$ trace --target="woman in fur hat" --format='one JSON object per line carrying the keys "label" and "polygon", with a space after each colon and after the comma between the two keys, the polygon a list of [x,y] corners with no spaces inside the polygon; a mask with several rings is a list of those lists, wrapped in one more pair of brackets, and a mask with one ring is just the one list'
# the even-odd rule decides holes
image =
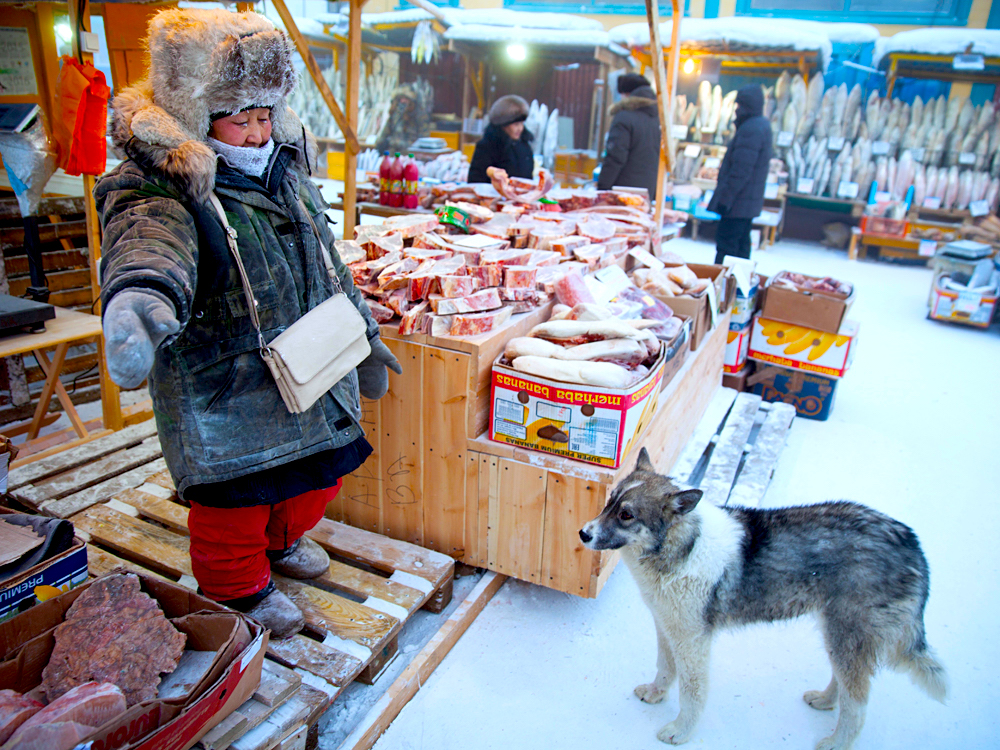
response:
{"label": "woman in fur hat", "polygon": [[506,95],[497,100],[490,109],[488,115],[490,123],[475,148],[467,179],[471,183],[491,182],[486,169],[491,166],[505,170],[508,176],[531,179],[533,175],[534,157],[531,145],[532,135],[523,127],[529,112],[529,104],[522,98],[515,95]]}
{"label": "woman in fur hat", "polygon": [[[327,571],[330,559],[321,547],[304,536],[322,517],[343,476],[357,469],[372,451],[360,425],[359,393],[376,400],[387,392],[388,368],[401,373],[400,365],[379,338],[377,326],[336,251],[324,211],[329,207],[309,178],[314,145],[285,99],[296,83],[290,40],[260,13],[172,9],[156,15],[149,27],[150,76],[115,97],[112,136],[126,160],[97,184],[95,195],[103,226],[102,299],[109,373],[122,387],[135,388],[147,377],[164,456],[181,497],[190,503],[190,550],[193,572],[204,595],[256,617],[278,638],[291,636],[303,626],[302,612],[271,581],[272,571],[294,578],[313,578]],[[341,284],[365,320],[372,354],[305,413],[290,414],[260,353],[237,268],[231,257],[222,223],[208,201],[213,190],[221,200],[253,289],[264,337],[269,341],[334,293],[319,247],[328,247]]]}

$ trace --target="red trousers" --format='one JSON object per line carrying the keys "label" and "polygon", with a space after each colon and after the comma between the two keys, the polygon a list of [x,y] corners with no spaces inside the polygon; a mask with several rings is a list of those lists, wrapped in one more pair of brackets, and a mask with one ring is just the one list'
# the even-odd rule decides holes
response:
{"label": "red trousers", "polygon": [[265,552],[287,549],[322,519],[327,504],[335,498],[343,482],[339,481],[334,487],[305,493],[277,504],[235,508],[215,508],[192,503],[188,520],[193,573],[201,589],[208,598],[218,601],[225,601],[249,596],[262,590],[270,582],[270,562]]}

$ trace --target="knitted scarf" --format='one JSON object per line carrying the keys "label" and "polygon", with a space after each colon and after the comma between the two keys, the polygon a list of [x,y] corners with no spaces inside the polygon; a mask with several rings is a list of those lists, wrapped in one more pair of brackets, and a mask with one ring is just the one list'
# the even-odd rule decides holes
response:
{"label": "knitted scarf", "polygon": [[232,167],[247,175],[255,177],[261,177],[268,165],[274,149],[274,138],[269,139],[266,144],[259,147],[239,147],[230,145],[208,136],[207,141],[210,147]]}

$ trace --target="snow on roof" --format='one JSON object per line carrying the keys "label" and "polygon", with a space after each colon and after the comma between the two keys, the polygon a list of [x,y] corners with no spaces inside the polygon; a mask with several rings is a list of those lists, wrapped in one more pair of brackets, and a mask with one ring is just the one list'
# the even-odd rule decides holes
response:
{"label": "snow on roof", "polygon": [[890,37],[883,37],[876,41],[872,65],[877,68],[889,52],[903,52],[951,56],[965,52],[971,43],[971,52],[988,56],[1000,56],[1000,30],[980,29],[972,29],[961,27],[934,27],[897,33]]}
{"label": "snow on roof", "polygon": [[[604,27],[599,21],[569,14],[517,11],[503,8],[493,9],[467,9],[442,7],[440,10],[448,25],[453,26],[464,24],[545,29],[565,31],[603,31]],[[411,23],[426,20],[431,20],[434,16],[422,9],[410,9],[381,13],[362,13],[362,22],[370,24],[385,25]],[[337,15],[335,14],[324,14],[316,17],[322,20],[324,15]]]}
{"label": "snow on roof", "polygon": [[826,35],[833,44],[864,44],[873,43],[881,37],[877,28],[869,24],[859,23],[822,22],[799,19],[790,19],[782,18],[779,23],[785,27],[800,29]]}
{"label": "snow on roof", "polygon": [[[680,27],[680,41],[706,44],[723,43],[761,49],[789,49],[819,53],[821,64],[825,70],[833,49],[830,38],[824,34],[784,25],[784,19],[735,17],[709,19],[695,18],[683,18]],[[628,46],[644,46],[649,44],[650,38],[648,25],[644,23],[630,23],[613,28],[609,33],[612,41]],[[661,41],[666,44],[671,41],[672,27],[670,20],[660,24]]]}
{"label": "snow on roof", "polygon": [[476,42],[507,42],[514,41],[551,47],[607,47],[624,56],[629,55],[628,51],[617,45],[613,45],[607,32],[600,30],[567,30],[554,34],[551,28],[518,27],[514,32],[513,27],[463,23],[449,28],[444,35],[445,39],[457,41]]}
{"label": "snow on roof", "polygon": [[[324,28],[323,23],[314,18],[298,17],[293,17],[293,20],[299,31],[305,36],[320,39],[327,38]],[[284,24],[280,16],[272,8],[268,7],[265,13],[266,17],[279,29],[285,30]]]}

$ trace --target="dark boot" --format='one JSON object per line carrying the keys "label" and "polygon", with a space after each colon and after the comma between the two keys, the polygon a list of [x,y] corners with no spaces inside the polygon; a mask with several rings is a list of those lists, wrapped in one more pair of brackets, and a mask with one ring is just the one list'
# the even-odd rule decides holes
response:
{"label": "dark boot", "polygon": [[304,626],[304,618],[302,612],[281,590],[275,589],[245,613],[255,619],[271,631],[271,638],[279,640],[291,637],[300,631]]}
{"label": "dark boot", "polygon": [[290,578],[301,579],[310,579],[315,578],[329,571],[330,557],[320,545],[310,539],[303,537],[286,550],[278,552],[267,552],[271,562],[271,571]]}

